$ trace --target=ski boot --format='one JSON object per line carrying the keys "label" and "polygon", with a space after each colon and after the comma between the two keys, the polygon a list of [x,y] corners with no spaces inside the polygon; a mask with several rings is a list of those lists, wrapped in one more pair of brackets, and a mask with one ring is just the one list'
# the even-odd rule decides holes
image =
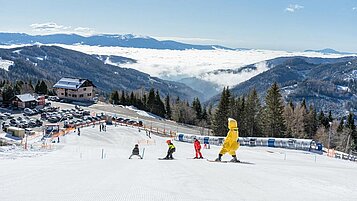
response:
{"label": "ski boot", "polygon": [[241,162],[237,159],[236,155],[231,156],[233,157],[230,162],[233,162],[237,163]]}
{"label": "ski boot", "polygon": [[204,159],[202,156],[198,159]]}
{"label": "ski boot", "polygon": [[219,161],[221,161],[222,154],[220,154],[217,156],[219,157],[214,160],[218,162]]}
{"label": "ski boot", "polygon": [[198,157],[194,157],[194,159],[198,159]]}

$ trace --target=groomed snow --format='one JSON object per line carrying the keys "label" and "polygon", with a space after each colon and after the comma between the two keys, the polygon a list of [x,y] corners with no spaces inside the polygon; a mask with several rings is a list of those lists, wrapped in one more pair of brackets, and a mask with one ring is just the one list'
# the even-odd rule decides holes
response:
{"label": "groomed snow", "polygon": [[162,118],[158,116],[153,114],[152,113],[137,109],[136,107],[132,106],[122,106],[137,113],[138,115],[151,118],[157,119],[161,119]]}
{"label": "groomed snow", "polygon": [[[353,201],[357,196],[357,163],[335,159],[300,151],[266,148],[259,148],[241,147],[238,152],[239,158],[243,161],[250,161],[254,165],[223,163],[212,163],[205,160],[197,160],[187,159],[193,157],[193,144],[175,142],[178,151],[173,156],[178,160],[168,161],[161,161],[156,158],[165,156],[167,148],[166,139],[154,136],[150,139],[146,137],[144,131],[138,132],[137,128],[108,126],[107,132],[99,132],[99,127],[82,129],[80,137],[73,133],[60,138],[60,143],[53,144],[52,152],[44,153],[39,156],[10,158],[0,153],[0,201],[22,201],[26,200],[37,201],[91,201],[122,200],[139,201],[168,200],[172,201],[181,200],[191,201],[252,200],[267,200],[282,201],[309,200],[313,201],[324,200]],[[145,147],[145,155],[143,160],[135,159],[128,159],[134,144],[140,142],[140,152]],[[220,148],[212,145],[211,149],[203,149],[203,156],[214,160]],[[100,159],[104,148],[104,159]],[[230,158],[225,156],[225,161]]]}

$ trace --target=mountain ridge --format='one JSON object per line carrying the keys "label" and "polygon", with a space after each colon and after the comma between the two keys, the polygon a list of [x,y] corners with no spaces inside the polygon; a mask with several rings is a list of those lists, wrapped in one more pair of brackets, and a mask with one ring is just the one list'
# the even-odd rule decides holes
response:
{"label": "mountain ridge", "polygon": [[[113,46],[124,47],[143,48],[158,49],[181,50],[191,49],[204,50],[212,50],[217,48],[229,50],[237,50],[234,48],[230,48],[218,45],[197,45],[178,42],[171,40],[163,40],[161,41],[151,37],[147,36],[142,36],[130,34],[101,34],[89,36],[83,36],[75,34],[60,34],[38,35],[31,35],[24,33],[8,33],[0,32],[0,44],[6,45],[15,44],[34,44],[38,43],[45,44],[66,44],[68,45],[79,44],[97,46]],[[237,48],[238,50],[243,48]]]}

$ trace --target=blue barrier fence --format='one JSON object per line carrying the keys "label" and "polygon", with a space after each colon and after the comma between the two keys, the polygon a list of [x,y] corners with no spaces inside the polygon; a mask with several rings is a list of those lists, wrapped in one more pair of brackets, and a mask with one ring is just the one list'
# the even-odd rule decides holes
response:
{"label": "blue barrier fence", "polygon": [[[305,139],[283,138],[271,138],[249,137],[240,137],[238,140],[241,146],[261,146],[272,147],[292,149],[308,151],[321,154],[323,153],[323,148],[322,144],[311,139]],[[225,137],[204,136],[194,135],[181,133],[177,133],[175,140],[183,142],[193,143],[195,137],[197,139],[203,144],[218,145],[218,146],[223,144]]]}

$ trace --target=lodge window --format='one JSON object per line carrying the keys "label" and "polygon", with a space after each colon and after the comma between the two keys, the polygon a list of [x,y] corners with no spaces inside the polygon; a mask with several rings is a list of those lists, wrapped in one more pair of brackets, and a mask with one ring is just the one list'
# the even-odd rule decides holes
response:
{"label": "lodge window", "polygon": [[73,94],[72,97],[77,97],[77,95]]}
{"label": "lodge window", "polygon": [[91,93],[88,93],[88,96],[91,96]]}
{"label": "lodge window", "polygon": [[83,88],[83,91],[86,91],[86,88]]}
{"label": "lodge window", "polygon": [[81,94],[80,93],[79,97],[83,97],[85,95]]}
{"label": "lodge window", "polygon": [[61,93],[61,95],[64,95],[64,93]]}

